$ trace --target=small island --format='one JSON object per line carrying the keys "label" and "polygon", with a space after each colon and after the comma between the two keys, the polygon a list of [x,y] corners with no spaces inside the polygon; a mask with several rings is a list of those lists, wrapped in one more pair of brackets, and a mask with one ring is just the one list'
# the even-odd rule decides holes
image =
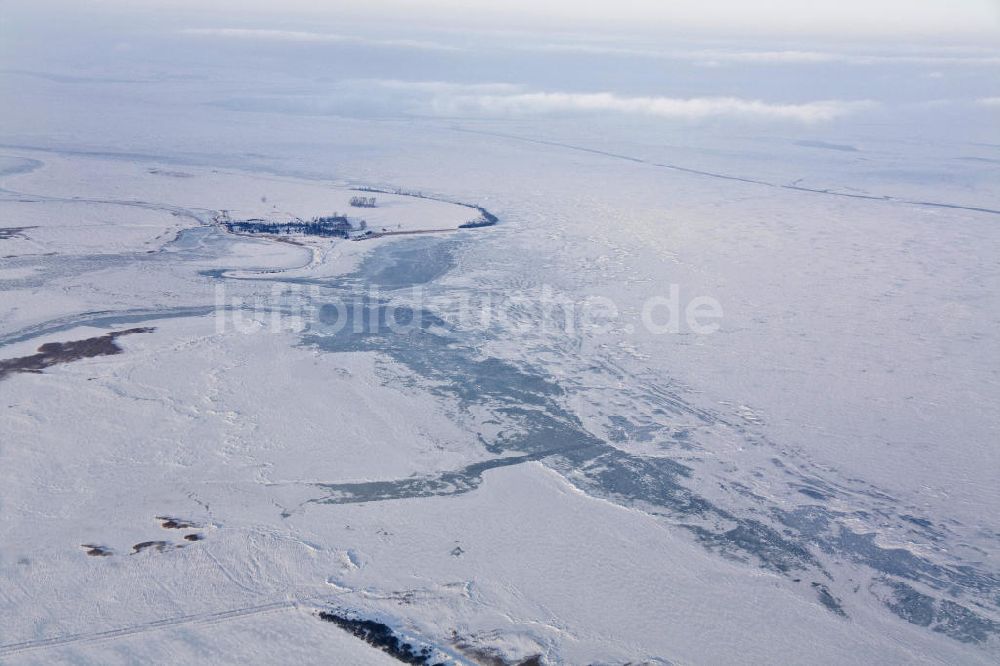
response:
{"label": "small island", "polygon": [[[479,215],[453,227],[441,228],[403,228],[402,223],[395,227],[383,225],[373,230],[364,218],[348,216],[337,212],[327,215],[313,217],[307,220],[298,217],[280,218],[253,217],[244,219],[234,219],[228,210],[222,210],[213,218],[215,223],[230,233],[245,235],[263,235],[275,237],[280,240],[286,240],[293,236],[308,236],[357,240],[366,240],[392,235],[402,235],[449,232],[459,230],[495,226],[500,218],[481,206],[403,190],[383,190],[372,188],[360,188],[356,190],[367,194],[378,193],[436,201],[475,210]],[[378,207],[375,196],[354,196],[348,201],[351,207],[373,209]]]}

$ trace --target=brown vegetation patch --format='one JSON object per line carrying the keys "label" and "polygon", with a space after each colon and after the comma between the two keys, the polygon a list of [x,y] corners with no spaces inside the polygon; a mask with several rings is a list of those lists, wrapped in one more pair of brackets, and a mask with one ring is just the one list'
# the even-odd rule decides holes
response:
{"label": "brown vegetation patch", "polygon": [[62,363],[68,363],[86,358],[119,354],[124,350],[115,343],[117,337],[131,334],[152,332],[156,329],[147,327],[130,329],[109,333],[103,336],[68,342],[54,342],[41,345],[36,354],[10,359],[0,360],[0,381],[13,373],[25,372],[38,373],[48,367]]}
{"label": "brown vegetation patch", "polygon": [[162,552],[171,545],[165,541],[148,541],[146,542],[142,542],[134,545],[132,554],[136,554],[148,549],[154,549],[159,552]]}
{"label": "brown vegetation patch", "polygon": [[161,527],[165,529],[190,529],[200,527],[196,523],[176,518],[173,518],[165,516],[158,516],[155,518],[161,522]]}
{"label": "brown vegetation patch", "polygon": [[82,544],[81,547],[85,549],[88,556],[99,557],[107,557],[113,554],[111,550],[105,547],[91,544]]}

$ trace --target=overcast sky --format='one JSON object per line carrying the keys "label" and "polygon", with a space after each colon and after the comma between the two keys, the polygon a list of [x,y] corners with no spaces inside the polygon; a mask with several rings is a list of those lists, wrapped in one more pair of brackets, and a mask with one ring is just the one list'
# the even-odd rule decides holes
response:
{"label": "overcast sky", "polygon": [[608,26],[618,30],[630,28],[769,33],[817,33],[844,36],[911,34],[933,35],[970,33],[982,36],[992,33],[1000,35],[1000,0],[365,0],[121,0],[0,0],[0,5],[15,6],[36,13],[58,6],[81,9],[135,12],[155,8],[188,15],[201,14],[207,21],[228,17],[241,22],[269,16],[281,20],[292,20],[310,14],[332,19],[352,14],[398,19],[421,17],[430,22],[499,27],[576,29]]}

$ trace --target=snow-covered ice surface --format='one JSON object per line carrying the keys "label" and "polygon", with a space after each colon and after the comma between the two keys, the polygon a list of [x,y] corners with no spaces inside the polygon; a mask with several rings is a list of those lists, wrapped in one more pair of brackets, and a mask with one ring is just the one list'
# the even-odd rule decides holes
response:
{"label": "snow-covered ice surface", "polygon": [[[185,79],[154,59],[155,73],[123,70],[105,79],[55,61],[49,74],[5,70],[0,78],[19,98],[0,109],[0,525],[0,662],[9,663],[177,661],[391,663],[388,656],[317,616],[321,610],[379,622],[452,663],[682,663],[994,663],[1000,653],[1000,456],[1000,264],[1000,136],[980,107],[938,109],[914,104],[824,126],[722,125],[674,127],[654,119],[428,117],[327,105],[327,79],[312,70],[242,72],[233,64]],[[304,218],[344,211],[390,231],[454,229],[471,217],[456,201],[486,207],[502,219],[496,227],[355,242],[302,239],[300,245],[227,234],[211,223],[215,215]],[[708,295],[724,309],[717,333],[655,333],[642,324],[643,307],[673,286],[682,305]],[[24,372],[34,354],[68,354],[62,344],[133,329],[107,349]],[[423,193],[432,198],[378,194],[379,208],[348,210],[359,186]],[[578,306],[598,296],[613,300],[618,316],[588,325]],[[551,302],[576,303],[572,326],[551,317]],[[966,122],[950,134],[938,128],[963,112]],[[272,76],[266,95],[250,78]],[[400,316],[409,326],[370,326]]]}

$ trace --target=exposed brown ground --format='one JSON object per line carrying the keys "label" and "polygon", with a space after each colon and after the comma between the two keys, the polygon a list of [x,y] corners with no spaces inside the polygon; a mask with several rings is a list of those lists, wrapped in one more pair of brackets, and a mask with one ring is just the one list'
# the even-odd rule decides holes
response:
{"label": "exposed brown ground", "polygon": [[116,355],[124,350],[114,342],[118,337],[131,334],[153,332],[155,328],[144,327],[112,332],[102,336],[69,342],[54,342],[41,345],[37,353],[29,356],[0,360],[0,381],[15,373],[26,372],[38,373],[51,366],[97,356]]}

